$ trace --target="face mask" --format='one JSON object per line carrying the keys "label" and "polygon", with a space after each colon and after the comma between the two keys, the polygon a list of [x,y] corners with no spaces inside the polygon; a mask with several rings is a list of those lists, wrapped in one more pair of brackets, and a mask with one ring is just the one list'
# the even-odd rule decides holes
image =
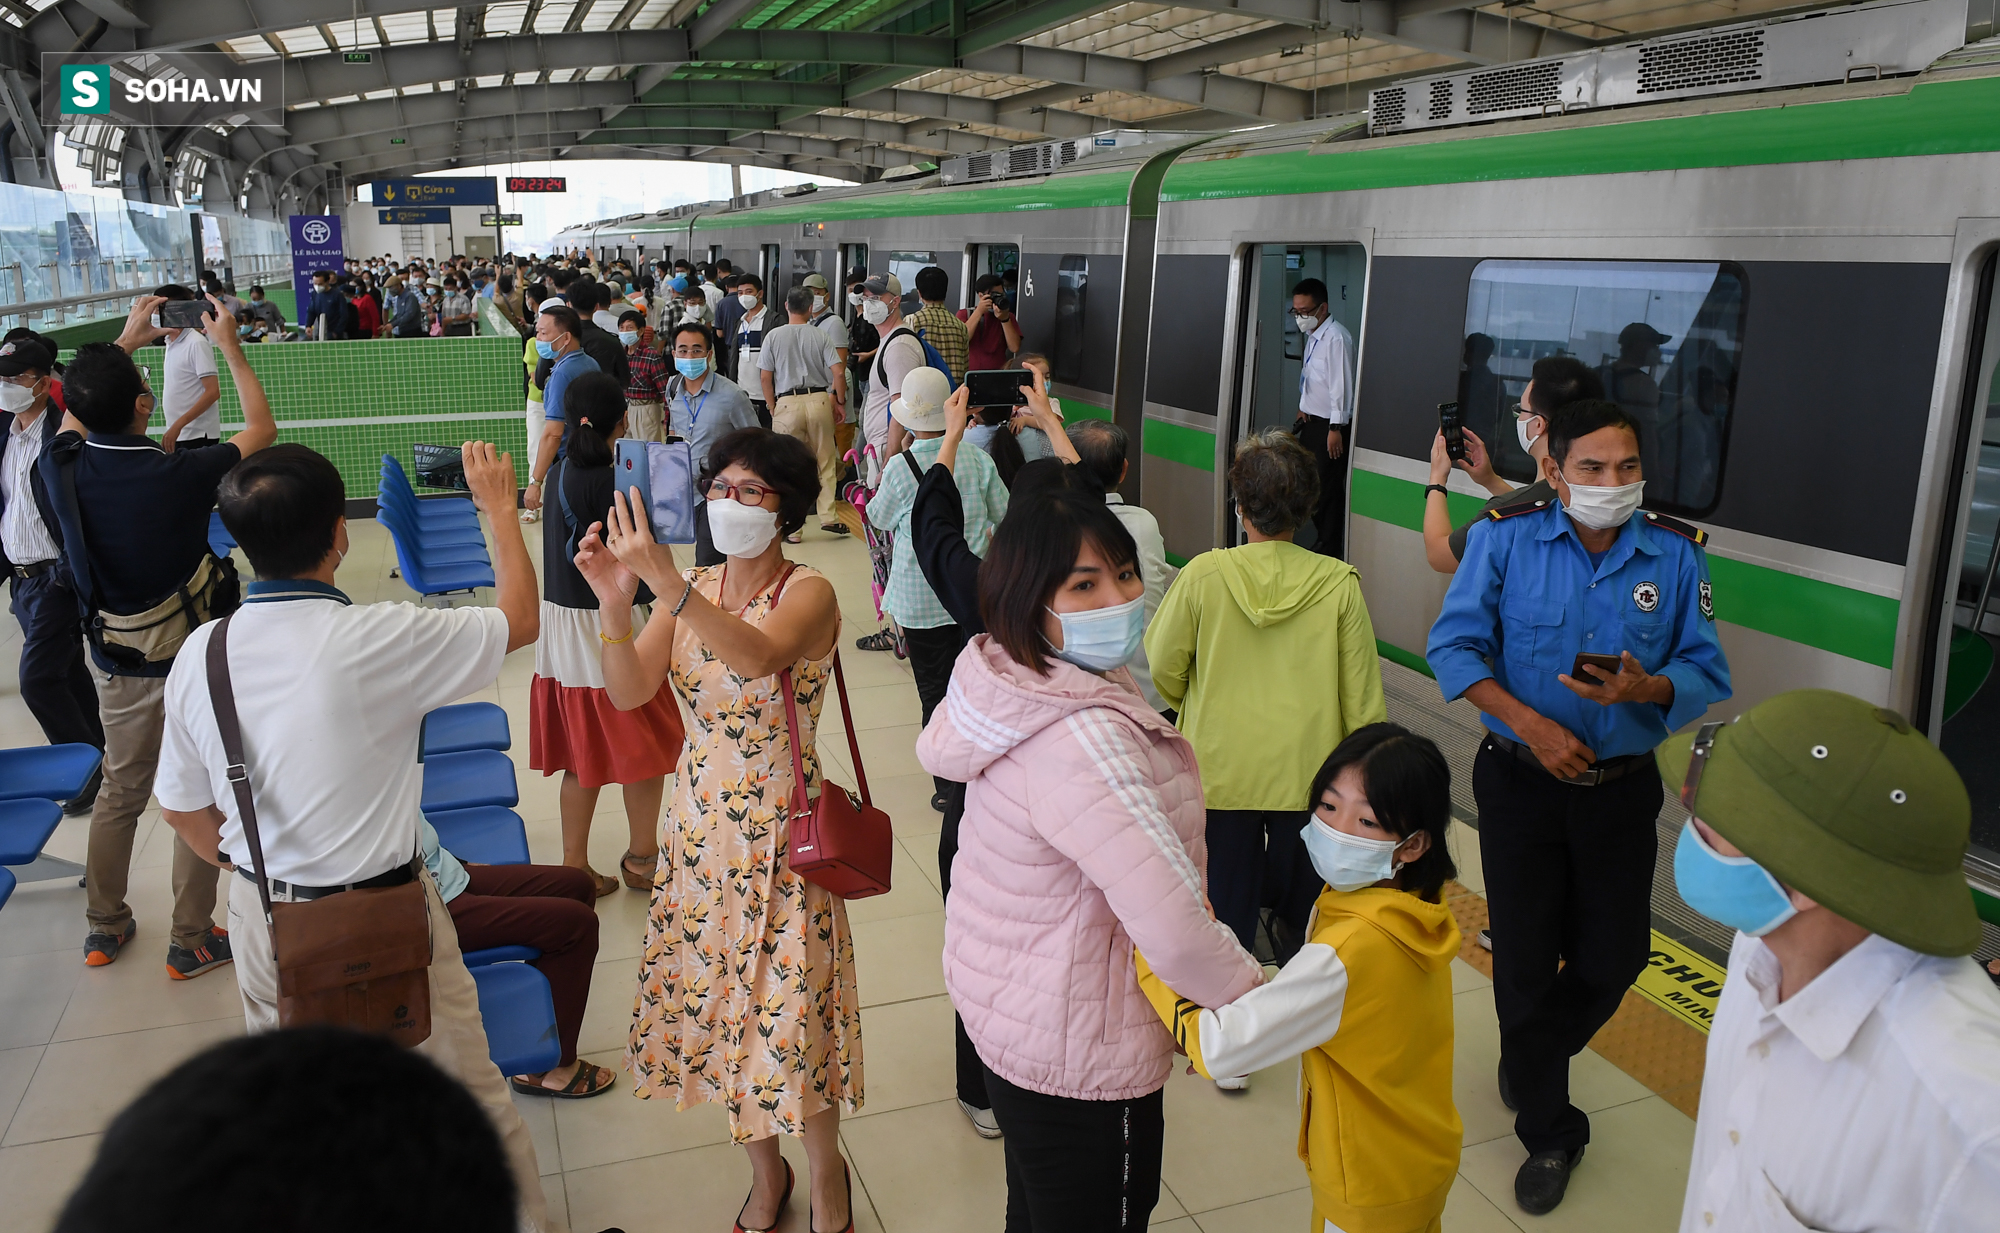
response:
{"label": "face mask", "polygon": [[1089,671],[1106,672],[1125,664],[1136,656],[1141,646],[1146,623],[1142,597],[1125,603],[1092,610],[1056,613],[1063,637],[1063,648],[1053,651],[1057,657]]}
{"label": "face mask", "polygon": [[870,325],[879,325],[885,322],[889,316],[889,306],[885,301],[872,299],[864,301],[861,305],[861,312],[864,319]]}
{"label": "face mask", "polygon": [[747,558],[761,555],[777,535],[777,512],[758,507],[746,506],[731,497],[708,500],[707,509],[712,541],[716,549],[726,555]]}
{"label": "face mask", "polygon": [[1523,452],[1531,452],[1533,443],[1541,438],[1539,434],[1531,435],[1528,430],[1528,424],[1539,417],[1533,417],[1523,418],[1517,417],[1516,421],[1517,433],[1517,439]]}
{"label": "face mask", "polygon": [[557,358],[557,353],[554,346],[550,341],[537,339],[535,345],[538,356],[545,360],[553,360]]}
{"label": "face mask", "polygon": [[618,337],[622,345],[629,347],[635,345],[639,339],[639,333],[636,331],[619,331]]}
{"label": "face mask", "polygon": [[1640,506],[1645,484],[1643,480],[1631,484],[1608,487],[1570,484],[1571,500],[1565,503],[1565,509],[1577,522],[1590,529],[1604,530],[1622,526]]}
{"label": "face mask", "polygon": [[1676,887],[1683,900],[1696,911],[1752,937],[1762,937],[1798,914],[1788,895],[1768,872],[1747,857],[1726,857],[1713,850],[1689,821],[1684,825],[1677,843],[1674,865]]}
{"label": "face mask", "polygon": [[850,306],[858,306],[862,305],[864,298],[863,294],[859,292],[850,292],[847,296],[847,300]]}
{"label": "face mask", "polygon": [[1298,329],[1301,334],[1309,336],[1313,334],[1321,324],[1317,317],[1309,315],[1295,315],[1294,320]]}
{"label": "face mask", "polygon": [[758,303],[758,297],[753,294],[739,294],[737,298],[745,311],[754,311]]}
{"label": "face mask", "polygon": [[827,297],[823,295],[814,295],[812,298],[812,310],[815,314],[821,311],[825,308],[827,301]]}
{"label": "face mask", "polygon": [[10,382],[0,382],[0,410],[15,413],[24,412],[33,405],[35,398],[32,388],[23,387]]}
{"label": "face mask", "polygon": [[676,357],[674,361],[676,370],[685,378],[691,380],[701,377],[707,371],[708,361],[706,357]]}
{"label": "face mask", "polygon": [[1357,890],[1392,877],[1402,864],[1394,859],[1394,851],[1404,841],[1397,839],[1373,840],[1339,831],[1314,819],[1303,828],[1301,835],[1315,869],[1332,889],[1345,892]]}

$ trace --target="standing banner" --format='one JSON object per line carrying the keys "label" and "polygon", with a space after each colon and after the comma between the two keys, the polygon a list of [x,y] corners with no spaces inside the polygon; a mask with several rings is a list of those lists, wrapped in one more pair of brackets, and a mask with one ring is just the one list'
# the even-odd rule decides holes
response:
{"label": "standing banner", "polygon": [[293,279],[297,320],[302,324],[306,321],[311,295],[311,276],[316,270],[340,271],[343,267],[344,255],[341,234],[341,218],[337,215],[290,215],[289,220]]}

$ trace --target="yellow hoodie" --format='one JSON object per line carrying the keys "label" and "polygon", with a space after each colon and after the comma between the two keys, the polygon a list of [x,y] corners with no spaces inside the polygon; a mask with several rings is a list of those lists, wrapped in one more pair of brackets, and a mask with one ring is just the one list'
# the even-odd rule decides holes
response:
{"label": "yellow hoodie", "polygon": [[1138,957],[1140,986],[1203,1076],[1248,1074],[1298,1054],[1302,1062],[1300,1155],[1307,1168],[1315,1206],[1314,1233],[1328,1220],[1346,1233],[1410,1233],[1435,1227],[1458,1168],[1463,1127],[1452,1100],[1453,1022],[1450,964],[1462,941],[1449,909],[1400,890],[1372,887],[1348,893],[1325,889],[1316,904],[1309,941],[1275,978],[1223,1008],[1203,1009],[1173,994]]}

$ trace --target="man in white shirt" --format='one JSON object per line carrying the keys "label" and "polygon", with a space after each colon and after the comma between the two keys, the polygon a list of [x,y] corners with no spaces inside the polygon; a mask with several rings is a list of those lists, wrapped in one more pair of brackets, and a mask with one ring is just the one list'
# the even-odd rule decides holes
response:
{"label": "man in white shirt", "polygon": [[1331,316],[1327,289],[1321,279],[1305,278],[1294,287],[1291,303],[1296,326],[1304,337],[1298,416],[1293,433],[1319,462],[1320,502],[1313,519],[1316,535],[1314,551],[1337,557],[1344,555],[1346,488],[1355,395],[1354,339],[1345,327]]}
{"label": "man in white shirt", "polygon": [[[161,408],[168,424],[161,444],[168,451],[199,448],[216,444],[220,441],[219,381],[212,343],[202,331],[190,329],[169,329],[164,336],[165,358]],[[169,284],[157,292],[168,301],[186,301],[195,299],[194,293],[185,287]]]}
{"label": "man in white shirt", "polygon": [[[1178,570],[1167,562],[1163,538],[1156,517],[1143,506],[1125,503],[1116,488],[1123,483],[1129,471],[1129,435],[1111,420],[1079,419],[1064,428],[1083,471],[1104,489],[1106,504],[1133,538],[1137,547],[1146,621],[1150,623]],[[1143,645],[1130,664],[1135,681],[1153,709],[1165,712],[1168,706],[1153,684]]]}
{"label": "man in white shirt", "polygon": [[1966,789],[1949,761],[1897,713],[1831,690],[1798,690],[1763,702],[1729,724],[1706,724],[1659,747],[1660,773],[1692,813],[1675,854],[1676,887],[1687,904],[1737,931],[1709,1043],[1681,1232],[1834,1229],[1889,1233],[1984,1229],[2000,1224],[2000,995],[1970,955],[1982,937],[1963,871],[1971,811]]}
{"label": "man in white shirt", "polygon": [[833,513],[838,491],[838,461],[834,431],[845,403],[845,363],[827,334],[810,323],[815,292],[802,284],[786,294],[787,323],[765,332],[757,357],[764,404],[771,408],[773,430],[796,437],[815,452],[820,482],[818,509],[822,530],[842,536],[849,532]]}
{"label": "man in white shirt", "polygon": [[463,448],[467,485],[492,526],[497,607],[436,610],[396,602],[354,607],[333,581],[348,548],[342,480],[331,462],[300,444],[279,445],[254,455],[229,473],[218,495],[222,517],[259,576],[227,624],[230,672],[264,864],[254,874],[211,699],[206,659],[209,640],[225,622],[210,622],[190,635],[166,682],[165,725],[155,789],[166,821],[198,857],[230,870],[230,930],[246,1024],[252,1032],[278,1028],[277,970],[255,876],[267,877],[273,901],[301,902],[418,876],[426,890],[432,939],[430,1036],[416,1049],[468,1087],[502,1137],[519,1188],[523,1228],[543,1229],[547,1218],[533,1143],[489,1054],[474,982],[464,964],[452,919],[427,871],[416,875],[422,772],[416,758],[424,713],[496,681],[507,652],[535,643],[539,618],[536,579],[514,512],[512,458],[476,441]]}
{"label": "man in white shirt", "polygon": [[869,373],[867,400],[863,417],[863,432],[876,455],[870,460],[868,482],[871,487],[878,483],[883,460],[909,440],[907,432],[890,421],[889,404],[901,396],[903,382],[908,373],[928,364],[921,341],[904,325],[901,312],[902,286],[894,273],[871,276],[864,284],[859,313],[883,340]]}

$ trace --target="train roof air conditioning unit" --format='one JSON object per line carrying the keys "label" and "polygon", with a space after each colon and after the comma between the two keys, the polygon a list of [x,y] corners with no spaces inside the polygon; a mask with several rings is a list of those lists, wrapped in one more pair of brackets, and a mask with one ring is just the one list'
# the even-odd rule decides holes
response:
{"label": "train roof air conditioning unit", "polygon": [[1088,156],[1135,145],[1150,144],[1185,136],[1179,133],[1127,129],[1104,131],[1077,138],[1053,140],[945,159],[940,165],[940,181],[950,185],[1050,174]]}
{"label": "train roof air conditioning unit", "polygon": [[1966,43],[1968,0],[1884,0],[1875,3],[1727,26],[1582,50],[1571,54],[1400,81],[1369,92],[1369,135],[1374,136],[1589,109],[1913,74]]}

